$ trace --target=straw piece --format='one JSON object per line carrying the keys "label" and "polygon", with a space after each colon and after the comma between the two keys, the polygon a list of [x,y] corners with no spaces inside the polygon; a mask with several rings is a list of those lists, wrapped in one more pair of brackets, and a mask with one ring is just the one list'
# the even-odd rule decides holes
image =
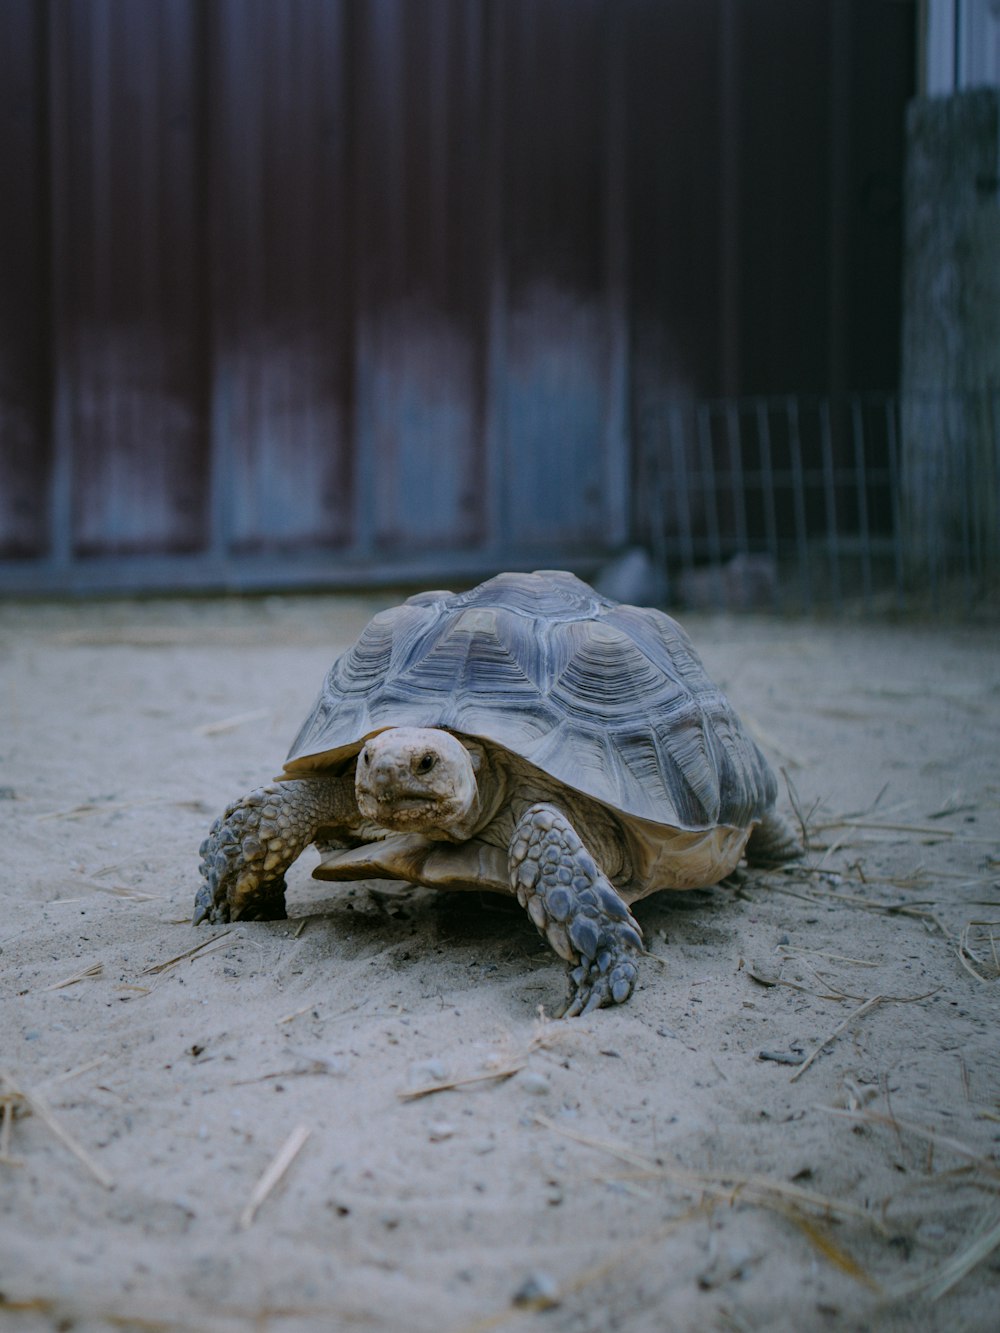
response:
{"label": "straw piece", "polygon": [[45,1086],[50,1088],[73,1079],[103,1063],[106,1059],[107,1055],[101,1055],[84,1064],[70,1069],[45,1081]]}
{"label": "straw piece", "polygon": [[187,958],[192,958],[199,953],[220,942],[233,932],[227,930],[218,935],[214,936],[165,961],[145,968],[142,974],[160,974]]}
{"label": "straw piece", "polygon": [[507,1064],[481,1073],[444,1080],[414,1089],[401,1090],[397,1095],[401,1100],[410,1101],[439,1092],[484,1082],[508,1080],[525,1068],[532,1053],[538,1050],[548,1050],[565,1040],[573,1040],[581,1037],[592,1038],[594,1034],[591,1030],[576,1023],[552,1022],[546,1019],[543,1008],[539,1007],[541,1023],[521,1053],[509,1055]]}
{"label": "straw piece", "polygon": [[103,1187],[110,1190],[114,1188],[114,1180],[59,1122],[54,1115],[43,1096],[36,1091],[29,1091],[18,1085],[10,1075],[0,1071],[0,1082],[9,1090],[4,1099],[6,1120],[6,1106],[14,1099],[19,1099],[44,1122],[55,1136],[94,1176]]}
{"label": "straw piece", "polygon": [[856,1009],[823,1040],[816,1046],[790,1078],[790,1082],[796,1081],[831,1043],[852,1025],[856,1021],[872,1010],[888,997],[879,994],[872,997],[866,1001]]}
{"label": "straw piece", "polygon": [[263,709],[259,709],[231,716],[213,723],[204,724],[193,729],[193,734],[207,737],[228,732],[250,722],[263,720],[269,716],[269,710]]}
{"label": "straw piece", "polygon": [[80,881],[96,891],[106,893],[125,900],[139,902],[158,901],[160,896],[123,885],[98,883],[91,878]]}
{"label": "straw piece", "polygon": [[810,831],[808,825],[808,816],[803,814],[796,789],[786,769],[783,766],[780,770],[785,781],[787,793],[800,828],[803,847],[808,854],[810,850]]}
{"label": "straw piece", "polygon": [[921,1277],[889,1294],[889,1300],[895,1302],[923,1294],[932,1302],[940,1299],[996,1249],[1000,1246],[1000,1217],[993,1211],[982,1223],[972,1242],[944,1263]]}
{"label": "straw piece", "polygon": [[794,956],[813,956],[864,967],[876,968],[881,965],[879,963],[855,958],[825,951],[789,945],[778,945],[778,952],[785,955]]}
{"label": "straw piece", "polygon": [[974,812],[980,808],[978,803],[966,802],[968,803],[953,805],[946,804],[942,807],[930,813],[926,817],[929,819],[940,819],[954,814]]}
{"label": "straw piece", "polygon": [[55,1117],[45,1101],[37,1092],[28,1093],[22,1090],[22,1094],[31,1110],[43,1120],[51,1131],[64,1145],[91,1173],[102,1186],[110,1191],[115,1185],[114,1179],[60,1123]]}
{"label": "straw piece", "polygon": [[41,988],[42,993],[65,988],[86,979],[100,976],[104,972],[103,963],[99,962],[90,965],[56,983]]}
{"label": "straw piece", "polygon": [[[959,960],[963,966],[978,982],[988,984],[1000,977],[1000,962],[994,928],[1000,926],[1000,922],[995,921],[975,920],[967,923],[962,929],[957,950]],[[970,936],[973,930],[984,928],[989,931],[989,941],[992,958],[991,963],[985,963],[979,958],[971,947]],[[978,968],[992,967],[994,975],[989,975]]]}
{"label": "straw piece", "polygon": [[400,1091],[397,1095],[401,1100],[412,1101],[439,1092],[484,1082],[507,1080],[525,1068],[526,1061],[522,1061],[483,1073],[451,1079],[413,1089]]}
{"label": "straw piece", "polygon": [[818,895],[861,909],[889,915],[904,915],[930,921],[947,939],[952,934],[935,913],[913,904],[889,904],[873,902],[855,895],[844,894],[824,889],[815,889],[811,901],[819,901]]}
{"label": "straw piece", "polygon": [[41,814],[36,817],[36,822],[44,822],[56,819],[74,818],[97,813],[107,813],[123,811],[163,803],[160,797],[135,801],[83,802],[73,807]]}
{"label": "straw piece", "polygon": [[574,1141],[619,1158],[642,1170],[645,1176],[669,1180],[683,1187],[700,1190],[734,1202],[738,1196],[751,1196],[753,1201],[775,1207],[775,1200],[815,1209],[829,1216],[837,1215],[861,1219],[880,1230],[884,1230],[878,1220],[862,1208],[809,1191],[791,1183],[759,1175],[741,1176],[735,1172],[718,1171],[706,1172],[672,1168],[647,1158],[626,1147],[593,1138],[565,1128],[541,1113],[535,1113],[536,1123]]}
{"label": "straw piece", "polygon": [[307,1126],[299,1125],[292,1132],[256,1185],[246,1206],[241,1214],[239,1221],[239,1229],[247,1229],[252,1224],[257,1212],[267,1197],[283,1177],[313,1131]]}
{"label": "straw piece", "polygon": [[[878,807],[890,784],[889,780],[886,780],[873,801],[864,809],[843,813],[842,818],[848,819],[867,818],[871,816]],[[912,800],[906,799],[883,811],[883,814],[896,813],[912,805]]]}
{"label": "straw piece", "polygon": [[815,831],[820,832],[841,828],[898,832],[920,834],[938,837],[957,837],[956,831],[938,826],[898,823],[865,819],[840,818],[814,825]]}
{"label": "straw piece", "polygon": [[855,1110],[819,1105],[815,1108],[835,1117],[850,1119],[858,1123],[878,1124],[892,1129],[897,1132],[904,1131],[924,1139],[937,1149],[946,1149],[966,1158],[986,1174],[1000,1180],[1000,1167],[959,1140],[940,1134],[926,1126],[869,1110]]}
{"label": "straw piece", "polygon": [[834,1266],[878,1295],[882,1295],[882,1288],[860,1264],[809,1217],[794,1209],[781,1209],[789,1219],[798,1227],[813,1246],[821,1254]]}
{"label": "straw piece", "polygon": [[300,1015],[316,1008],[318,1003],[313,1001],[291,1012],[276,1020],[277,1025],[287,1024]]}

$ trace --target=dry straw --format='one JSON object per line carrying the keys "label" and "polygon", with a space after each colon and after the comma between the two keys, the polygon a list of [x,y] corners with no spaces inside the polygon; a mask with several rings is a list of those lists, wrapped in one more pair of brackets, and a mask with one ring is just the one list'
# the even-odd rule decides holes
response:
{"label": "dry straw", "polygon": [[444,1079],[412,1089],[401,1090],[397,1095],[402,1101],[414,1101],[433,1094],[485,1083],[504,1081],[514,1076],[525,1068],[532,1053],[537,1050],[548,1049],[565,1040],[571,1040],[581,1037],[591,1040],[594,1036],[593,1031],[575,1024],[568,1026],[560,1022],[554,1023],[548,1021],[542,1013],[540,1026],[523,1051],[487,1070],[467,1075]]}
{"label": "dry straw", "polygon": [[3,1149],[2,1157],[9,1160],[9,1141],[14,1110],[21,1109],[34,1113],[48,1128],[53,1135],[77,1158],[103,1187],[110,1190],[114,1187],[114,1179],[57,1119],[42,1094],[36,1090],[31,1090],[19,1083],[9,1074],[0,1071],[0,1100],[3,1104],[3,1120],[0,1126],[0,1145]]}
{"label": "dry straw", "polygon": [[292,1132],[261,1177],[254,1189],[239,1219],[239,1229],[246,1229],[251,1226],[259,1209],[268,1196],[281,1181],[312,1132],[308,1126],[299,1125]]}
{"label": "dry straw", "polygon": [[[1000,925],[998,921],[974,920],[967,923],[961,931],[957,952],[962,965],[978,982],[988,983],[1000,979],[1000,958],[995,931]],[[988,938],[989,955],[984,959],[977,954],[973,945],[977,945],[981,948],[988,942],[979,937],[984,935]]]}
{"label": "dry straw", "polygon": [[52,991],[65,988],[89,978],[100,977],[103,973],[103,963],[97,962],[82,969],[61,980],[41,989],[43,992]]}
{"label": "dry straw", "polygon": [[187,950],[160,963],[149,966],[142,970],[144,975],[155,974],[162,974],[179,963],[209,950],[220,943],[232,932],[227,930],[200,943]]}

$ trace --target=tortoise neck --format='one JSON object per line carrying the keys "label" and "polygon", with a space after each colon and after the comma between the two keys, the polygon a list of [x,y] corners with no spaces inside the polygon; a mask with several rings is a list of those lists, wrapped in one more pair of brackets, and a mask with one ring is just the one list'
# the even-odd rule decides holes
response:
{"label": "tortoise neck", "polygon": [[477,789],[477,797],[474,816],[470,814],[468,838],[474,836],[495,821],[498,813],[507,801],[508,783],[506,768],[491,746],[477,741],[463,739],[463,743],[469,751],[474,766]]}

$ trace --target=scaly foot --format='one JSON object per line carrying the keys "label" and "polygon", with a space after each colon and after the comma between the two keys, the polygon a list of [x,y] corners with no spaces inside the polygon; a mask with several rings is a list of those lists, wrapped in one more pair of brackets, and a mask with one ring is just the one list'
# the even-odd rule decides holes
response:
{"label": "scaly foot", "polygon": [[531,806],[518,823],[510,845],[510,883],[522,906],[557,953],[571,964],[571,992],[562,1016],[576,1016],[607,1005],[623,1003],[631,995],[638,974],[634,958],[643,951],[641,930],[625,904],[584,846],[568,819],[554,806],[542,804]]}
{"label": "scaly foot", "polygon": [[238,920],[269,920],[286,918],[284,873],[329,820],[332,813],[341,811],[341,779],[314,779],[276,783],[256,790],[230,805],[214,824],[200,848],[203,883],[196,896],[193,925],[206,920],[216,923]]}

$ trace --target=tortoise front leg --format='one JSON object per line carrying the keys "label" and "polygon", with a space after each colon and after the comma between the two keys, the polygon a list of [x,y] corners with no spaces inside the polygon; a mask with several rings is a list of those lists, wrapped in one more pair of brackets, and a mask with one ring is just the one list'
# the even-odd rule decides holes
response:
{"label": "tortoise front leg", "polygon": [[641,930],[625,904],[585,847],[566,816],[557,807],[538,803],[528,809],[517,824],[509,848],[510,887],[555,951],[571,964],[571,993],[562,1016],[575,1016],[606,1005],[623,1003],[631,994],[638,975],[634,957],[643,951]]}
{"label": "tortoise front leg", "polygon": [[227,807],[222,816],[216,820],[200,849],[203,883],[196,896],[193,925],[206,920],[216,923],[237,920],[270,920],[286,918],[284,872],[324,828],[346,824],[353,801],[353,781],[341,777],[308,779],[276,783],[255,790]]}

